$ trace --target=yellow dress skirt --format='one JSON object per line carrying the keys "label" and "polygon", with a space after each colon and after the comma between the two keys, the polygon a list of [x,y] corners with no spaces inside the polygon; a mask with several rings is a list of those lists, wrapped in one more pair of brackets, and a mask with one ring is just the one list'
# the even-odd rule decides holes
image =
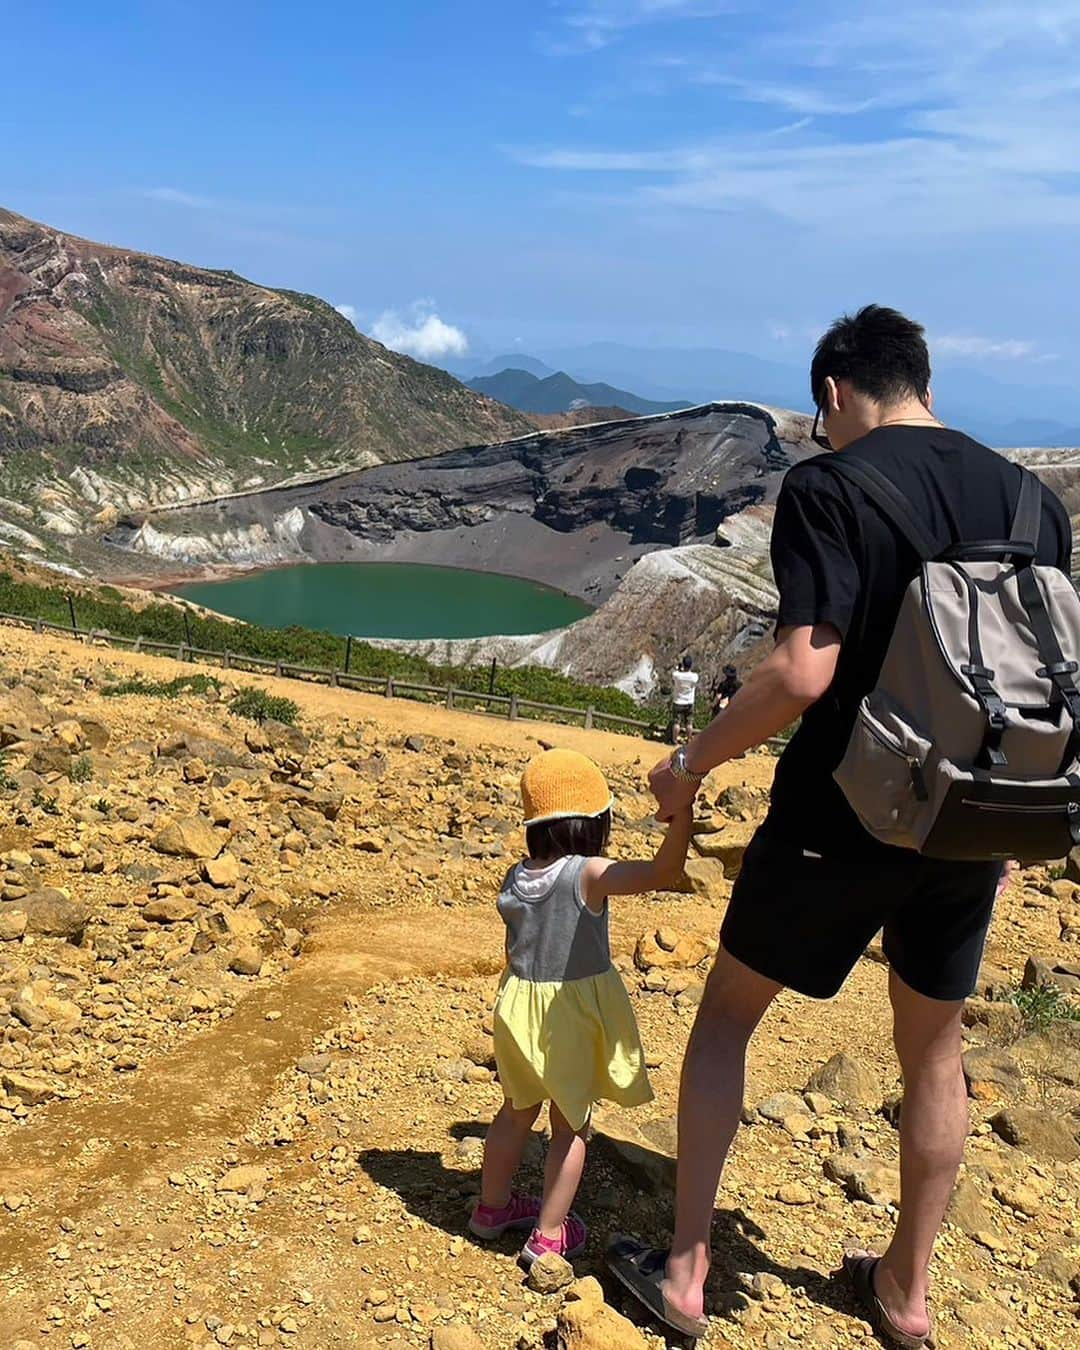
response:
{"label": "yellow dress skirt", "polygon": [[653,1099],[635,1017],[624,984],[613,966],[602,974],[564,982],[535,982],[522,979],[507,970],[501,980],[494,1010],[494,1048],[500,1083],[513,1107],[522,1109],[551,1100],[575,1132],[587,1124],[594,1101],[605,1100],[627,1107],[641,1105]]}

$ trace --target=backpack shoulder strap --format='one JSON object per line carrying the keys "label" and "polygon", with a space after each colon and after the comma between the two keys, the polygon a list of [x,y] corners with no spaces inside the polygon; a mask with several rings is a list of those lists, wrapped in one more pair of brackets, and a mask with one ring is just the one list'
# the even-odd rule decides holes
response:
{"label": "backpack shoulder strap", "polygon": [[1041,526],[1042,508],[1042,483],[1035,474],[1021,467],[1021,482],[1010,535],[1010,542],[1028,544],[1032,547],[1033,553],[1037,551]]}
{"label": "backpack shoulder strap", "polygon": [[837,453],[827,462],[830,467],[859,488],[900,532],[917,554],[921,562],[927,562],[939,556],[945,546],[934,538],[919,519],[914,507],[906,495],[879,469],[863,460],[850,458],[842,453]]}

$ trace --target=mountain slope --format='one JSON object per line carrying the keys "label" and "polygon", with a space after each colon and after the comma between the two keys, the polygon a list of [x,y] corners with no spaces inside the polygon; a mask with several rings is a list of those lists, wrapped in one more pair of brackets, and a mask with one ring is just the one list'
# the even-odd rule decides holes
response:
{"label": "mountain slope", "polygon": [[679,411],[692,405],[684,401],[658,402],[641,398],[627,391],[603,383],[583,384],[561,371],[542,379],[525,370],[509,368],[493,376],[476,378],[467,382],[470,388],[524,412],[555,413],[571,410],[574,406],[617,407],[642,415]]}
{"label": "mountain slope", "polygon": [[531,429],[516,413],[474,393],[445,373],[388,350],[360,333],[328,304],[310,296],[263,287],[237,276],[86,241],[0,209],[0,491],[29,504],[38,527],[73,534],[87,506],[131,509],[157,502],[226,493],[296,475],[421,456]]}

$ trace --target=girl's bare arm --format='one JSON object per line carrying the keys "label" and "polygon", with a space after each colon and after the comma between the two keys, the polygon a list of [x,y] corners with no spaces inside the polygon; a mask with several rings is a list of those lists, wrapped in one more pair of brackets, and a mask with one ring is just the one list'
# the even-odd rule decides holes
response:
{"label": "girl's bare arm", "polygon": [[674,888],[682,875],[689,844],[692,821],[692,808],[687,806],[674,815],[659,849],[651,860],[619,861],[603,858],[590,858],[582,872],[582,891],[587,904],[596,910],[608,896],[633,895]]}

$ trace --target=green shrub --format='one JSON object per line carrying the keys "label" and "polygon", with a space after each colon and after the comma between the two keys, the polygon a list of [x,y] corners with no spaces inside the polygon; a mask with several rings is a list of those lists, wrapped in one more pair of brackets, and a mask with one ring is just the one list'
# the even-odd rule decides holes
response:
{"label": "green shrub", "polygon": [[93,771],[92,761],[88,755],[83,754],[72,762],[70,773],[71,781],[79,783],[86,782],[92,777]]}
{"label": "green shrub", "polygon": [[7,766],[6,753],[0,750],[0,790],[4,790],[11,791],[17,789],[18,785],[16,781],[11,775]]}
{"label": "green shrub", "polygon": [[112,805],[107,799],[102,797],[95,800],[90,803],[91,808],[97,811],[102,815],[107,816],[111,813]]}
{"label": "green shrub", "polygon": [[1063,861],[1051,865],[1048,869],[1049,880],[1052,881],[1064,880],[1066,873],[1066,865]]}
{"label": "green shrub", "polygon": [[1080,1007],[1056,986],[1043,984],[1030,989],[1016,988],[1009,997],[1020,1010],[1024,1021],[1025,1030],[1046,1032],[1053,1023],[1061,1021],[1080,1021]]}
{"label": "green shrub", "polygon": [[294,725],[299,715],[299,707],[293,700],[283,697],[270,695],[263,689],[252,687],[243,687],[229,701],[229,709],[234,715],[249,718],[259,722],[271,720]]}
{"label": "green shrub", "polygon": [[174,678],[169,681],[148,681],[140,677],[132,677],[106,687],[101,691],[107,696],[142,695],[162,698],[171,700],[186,694],[203,695],[212,690],[220,690],[222,684],[215,677],[202,674],[193,674]]}

